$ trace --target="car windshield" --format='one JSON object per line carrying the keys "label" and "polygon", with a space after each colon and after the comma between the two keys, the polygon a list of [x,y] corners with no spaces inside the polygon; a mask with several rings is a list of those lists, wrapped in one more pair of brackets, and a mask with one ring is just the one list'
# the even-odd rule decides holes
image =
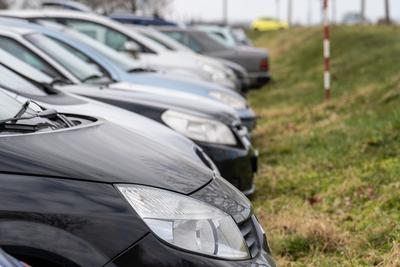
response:
{"label": "car windshield", "polygon": [[26,95],[46,96],[47,94],[42,90],[19,75],[9,69],[3,65],[0,64],[0,77],[2,77],[2,79],[0,79],[0,87],[13,91],[17,92],[17,93]]}
{"label": "car windshield", "polygon": [[111,61],[123,70],[128,71],[134,69],[142,68],[142,66],[139,62],[134,59],[130,57],[126,57],[105,45],[85,35],[75,31],[71,30],[65,30],[64,33],[78,41],[90,47],[100,54],[106,58]]}
{"label": "car windshield", "polygon": [[43,73],[49,76],[54,78],[58,78],[62,76],[53,68],[30,50],[15,40],[4,36],[0,36],[0,49],[6,51],[10,54],[33,67]]}
{"label": "car windshield", "polygon": [[90,80],[102,78],[104,74],[94,66],[87,63],[72,53],[49,38],[41,34],[37,33],[30,34],[26,35],[25,34],[25,38],[44,52],[50,56],[56,61],[63,66],[82,82]]}
{"label": "car windshield", "polygon": [[196,40],[197,44],[198,42],[204,51],[218,51],[226,49],[227,47],[207,34],[207,33],[199,31],[194,31],[189,34],[189,38]]}
{"label": "car windshield", "polygon": [[139,33],[146,37],[157,43],[165,48],[165,49],[170,50],[176,50],[161,40],[154,36],[150,34],[143,31]]}
{"label": "car windshield", "polygon": [[21,107],[21,103],[20,103],[2,91],[3,89],[0,88],[0,120],[5,120],[14,117],[20,109]]}

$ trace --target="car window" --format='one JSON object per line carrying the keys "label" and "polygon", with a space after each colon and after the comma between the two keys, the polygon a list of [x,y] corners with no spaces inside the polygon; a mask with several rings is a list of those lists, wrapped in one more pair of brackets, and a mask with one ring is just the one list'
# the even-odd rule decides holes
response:
{"label": "car window", "polygon": [[143,66],[138,61],[130,57],[127,57],[113,49],[79,32],[72,30],[67,30],[62,32],[75,39],[93,49],[100,54],[115,64],[122,69],[128,71],[136,68],[140,68]]}
{"label": "car window", "polygon": [[164,32],[163,33],[179,42],[180,43],[184,44],[185,43],[185,39],[183,33],[179,32],[168,31]]}
{"label": "car window", "polygon": [[75,55],[70,52],[66,49],[44,35],[38,33],[34,33],[23,36],[28,40],[34,45],[46,53],[56,61],[62,65],[76,77],[81,81],[85,81],[92,77],[93,78],[95,77],[100,78],[104,76],[102,72],[101,72],[93,66],[87,63]]}
{"label": "car window", "polygon": [[165,49],[170,50],[174,50],[174,49],[164,42],[156,37],[152,35],[145,32],[141,32],[140,34],[141,34],[155,42],[160,45],[164,47]]}
{"label": "car window", "polygon": [[125,45],[128,42],[132,42],[136,44],[139,48],[141,53],[154,53],[148,49],[142,44],[115,30],[99,24],[92,22],[80,20],[72,19],[65,19],[64,24],[73,29],[87,35],[100,42],[115,50],[120,51],[124,51]]}
{"label": "car window", "polygon": [[194,40],[185,34],[181,32],[167,31],[166,30],[165,34],[174,39],[180,43],[183,44],[188,47],[192,50],[198,53],[202,52],[202,48],[201,47],[196,40]]}
{"label": "car window", "polygon": [[195,39],[190,36],[186,36],[186,40],[185,41],[188,47],[189,47],[194,51],[198,53],[204,52],[203,51],[203,49],[199,42]]}
{"label": "car window", "polygon": [[50,39],[67,50],[72,54],[73,54],[78,57],[82,60],[94,67],[104,75],[110,78],[110,74],[100,65],[93,60],[88,56],[80,51],[60,40],[47,36]]}
{"label": "car window", "polygon": [[212,52],[216,51],[225,50],[227,47],[207,34],[208,33],[198,31],[194,31],[187,35],[192,39],[197,42],[200,47],[202,48],[203,52]]}
{"label": "car window", "polygon": [[227,38],[223,33],[216,31],[211,31],[211,34],[215,35],[216,37],[221,38],[221,39],[226,41],[227,39]]}
{"label": "car window", "polygon": [[62,76],[59,72],[30,50],[18,42],[12,39],[7,37],[1,36],[0,39],[0,48],[6,51],[19,59],[24,62],[30,65],[51,77],[56,79],[62,77]]}
{"label": "car window", "polygon": [[0,64],[0,77],[2,77],[0,80],[0,87],[5,88],[3,89],[8,89],[22,95],[27,95],[46,96],[46,93],[42,90],[19,75],[12,71],[6,67]]}

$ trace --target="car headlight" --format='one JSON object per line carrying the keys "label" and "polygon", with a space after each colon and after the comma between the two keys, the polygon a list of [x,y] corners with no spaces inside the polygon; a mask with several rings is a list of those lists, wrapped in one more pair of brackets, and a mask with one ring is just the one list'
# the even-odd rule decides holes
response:
{"label": "car headlight", "polygon": [[229,145],[236,145],[236,139],[229,127],[224,124],[220,122],[179,112],[170,110],[168,110],[162,114],[162,120],[170,127],[180,133],[192,139],[199,141]]}
{"label": "car headlight", "polygon": [[202,66],[202,70],[207,73],[210,77],[212,81],[221,81],[228,80],[228,79],[227,75],[223,72],[212,66],[207,64],[205,64]]}
{"label": "car headlight", "polygon": [[228,94],[216,91],[213,91],[209,93],[209,96],[235,109],[245,109],[247,105],[245,100],[232,96]]}
{"label": "car headlight", "polygon": [[150,229],[157,237],[174,246],[190,251],[220,258],[236,260],[248,259],[249,255],[248,248],[238,227],[230,215],[208,204],[184,195],[146,186],[128,185],[118,185],[117,188]]}

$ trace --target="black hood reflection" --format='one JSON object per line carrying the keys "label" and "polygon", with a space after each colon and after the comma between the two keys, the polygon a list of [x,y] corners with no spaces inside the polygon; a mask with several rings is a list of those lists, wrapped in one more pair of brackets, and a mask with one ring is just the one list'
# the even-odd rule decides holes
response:
{"label": "black hood reflection", "polygon": [[193,192],[208,183],[212,178],[212,171],[204,166],[188,160],[166,146],[160,145],[157,141],[134,133],[126,129],[108,122],[101,121],[91,125],[47,133],[4,136],[0,138],[0,172],[48,176],[111,183],[129,183],[147,185],[166,189],[186,194]]}

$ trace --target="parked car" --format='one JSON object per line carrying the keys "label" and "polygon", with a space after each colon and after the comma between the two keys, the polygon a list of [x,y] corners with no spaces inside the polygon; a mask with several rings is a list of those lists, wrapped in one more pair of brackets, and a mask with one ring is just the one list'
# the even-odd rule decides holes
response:
{"label": "parked car", "polygon": [[362,14],[354,12],[349,12],[351,13],[346,13],[343,17],[342,23],[346,25],[353,25],[366,24],[370,24],[370,23]]}
{"label": "parked car", "polygon": [[[247,195],[253,194],[255,188],[252,177],[257,170],[257,154],[254,150],[248,138],[247,131],[242,125],[232,109],[225,105],[203,98],[190,95],[177,93],[173,95],[155,91],[151,93],[145,88],[133,87],[128,84],[104,85],[91,84],[85,85],[72,85],[60,83],[59,79],[53,79],[43,74],[39,75],[35,69],[22,62],[15,57],[3,51],[0,55],[1,64],[30,80],[30,86],[15,87],[14,92],[27,98],[45,102],[50,105],[58,103],[72,104],[61,102],[60,98],[45,92],[48,85],[53,85],[62,91],[98,100],[142,115],[165,125],[195,142],[213,161],[222,175]],[[25,54],[25,58],[29,58],[42,66],[45,64],[33,54]],[[40,88],[32,89],[38,94],[26,93],[27,88],[31,88],[35,85]],[[12,86],[2,85],[7,88]],[[8,82],[4,79],[3,83]],[[12,81],[16,80],[15,76]]]}
{"label": "parked car", "polygon": [[178,26],[176,23],[169,21],[159,17],[145,17],[127,13],[128,14],[113,14],[109,15],[110,18],[121,23],[125,24],[129,24],[147,26]]}
{"label": "parked car", "polygon": [[263,18],[259,18],[254,20],[251,24],[250,29],[254,30],[255,31],[271,31],[288,29],[289,27],[288,23],[271,18],[265,17]]}
{"label": "parked car", "polygon": [[[188,47],[181,44],[179,42],[160,32],[156,29],[142,26],[135,26],[129,25],[130,28],[145,36],[162,45],[167,49],[172,51],[176,51],[190,53],[196,53]],[[219,58],[212,58],[213,61],[217,60],[225,66],[232,70],[238,79],[236,83],[241,83],[236,86],[243,92],[246,92],[250,86],[250,79],[247,71],[243,67],[238,64],[231,61],[226,60]],[[214,64],[211,61],[210,64]]]}
{"label": "parked car", "polygon": [[[215,100],[219,101],[235,109],[244,124],[249,130],[253,129],[256,123],[256,117],[253,111],[247,106],[246,99],[237,93],[223,87],[210,83],[198,81],[194,81],[174,75],[159,73],[142,69],[140,65],[128,58],[124,57],[115,51],[88,37],[63,27],[53,30],[34,24],[5,19],[0,19],[0,25],[5,25],[7,30],[2,32],[2,36],[10,38],[0,46],[10,51],[14,50],[17,56],[19,53],[9,39],[14,39],[15,46],[24,46],[31,49],[34,53],[46,58],[45,52],[52,54],[62,54],[52,46],[43,47],[41,42],[37,43],[32,41],[30,36],[39,33],[48,37],[87,62],[95,66],[108,76],[114,81],[119,82],[127,82],[139,85],[149,85],[170,90],[200,95]],[[76,75],[72,75],[76,70],[73,64],[64,65],[62,64],[53,64],[58,71],[63,74],[64,78],[76,83],[82,82]],[[11,28],[8,26],[15,26],[27,28],[24,32],[20,29]],[[38,51],[37,47],[44,51]],[[41,39],[39,36],[35,39]]]}
{"label": "parked car", "polygon": [[75,266],[129,266],[133,263],[138,266],[245,266],[254,265],[275,266],[261,226],[252,213],[250,202],[238,191],[210,169],[192,162],[173,150],[161,145],[155,140],[98,118],[74,114],[62,114],[47,109],[37,112],[29,109],[30,102],[20,103],[5,95],[0,93],[0,179],[1,185],[0,190],[0,244],[6,252],[35,266],[48,267]]}
{"label": "parked car", "polygon": [[159,30],[174,39],[190,48],[196,52],[207,56],[220,58],[234,62],[240,65],[246,69],[251,80],[251,85],[254,87],[258,87],[263,85],[270,80],[269,65],[269,57],[267,51],[259,48],[240,46],[242,47],[228,47],[211,37],[206,33],[202,31],[190,28],[182,29],[184,28],[170,27],[160,27]]}
{"label": "parked car", "polygon": [[32,21],[48,20],[62,24],[65,26],[83,33],[125,55],[139,59],[144,66],[158,70],[164,70],[181,75],[186,75],[193,79],[200,79],[213,82],[229,88],[235,88],[234,75],[228,70],[221,65],[211,65],[200,56],[194,55],[190,56],[185,53],[181,54],[178,52],[170,51],[153,41],[130,30],[124,25],[105,17],[94,14],[74,11],[54,10],[10,10],[0,12],[0,16],[26,19]]}

